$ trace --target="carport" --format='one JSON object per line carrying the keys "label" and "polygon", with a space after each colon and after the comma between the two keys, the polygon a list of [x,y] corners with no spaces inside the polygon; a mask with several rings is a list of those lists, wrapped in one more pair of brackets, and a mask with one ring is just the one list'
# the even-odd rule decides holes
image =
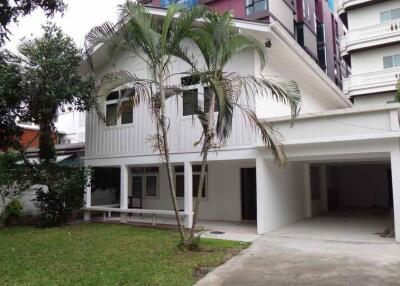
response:
{"label": "carport", "polygon": [[400,242],[400,177],[392,174],[400,174],[400,151],[399,104],[388,104],[382,106],[354,108],[330,111],[316,114],[304,114],[299,117],[292,129],[290,125],[290,120],[286,117],[269,120],[284,137],[289,164],[285,169],[279,170],[273,163],[270,157],[264,155],[257,162],[257,194],[259,198],[258,211],[258,229],[260,233],[271,232],[278,235],[287,236],[310,237],[332,240],[351,241],[369,241],[380,242],[391,240],[378,236],[388,227],[395,225],[396,242]]}

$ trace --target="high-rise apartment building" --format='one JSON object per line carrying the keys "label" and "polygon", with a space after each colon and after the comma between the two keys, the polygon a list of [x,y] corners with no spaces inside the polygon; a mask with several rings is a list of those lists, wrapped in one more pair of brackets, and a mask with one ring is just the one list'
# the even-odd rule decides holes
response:
{"label": "high-rise apartment building", "polygon": [[347,27],[348,31],[342,39],[340,49],[343,57],[347,63],[351,65],[352,73],[344,82],[344,93],[353,100],[356,105],[371,105],[385,103],[393,101],[395,97],[396,86],[400,79],[400,0],[338,0],[338,14]]}
{"label": "high-rise apartment building", "polygon": [[334,0],[174,0],[142,0],[141,3],[156,7],[165,7],[174,2],[180,3],[190,7],[201,3],[219,11],[231,10],[236,18],[240,18],[266,22],[277,21],[292,35],[303,48],[319,65],[332,80],[342,89],[342,79],[348,75],[348,71],[347,64],[342,61],[339,50],[339,39],[344,33],[343,25],[341,21],[335,14]]}

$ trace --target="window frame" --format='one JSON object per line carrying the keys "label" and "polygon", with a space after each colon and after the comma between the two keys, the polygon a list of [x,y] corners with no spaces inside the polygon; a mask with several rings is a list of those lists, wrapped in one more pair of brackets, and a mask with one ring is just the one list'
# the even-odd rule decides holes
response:
{"label": "window frame", "polygon": [[[390,56],[385,56],[382,58],[383,70],[391,69],[396,68],[400,68],[400,52],[399,54],[389,55]],[[391,66],[389,67],[385,67],[385,60],[387,60],[390,59],[391,61]],[[394,60],[398,58],[398,63]]]}
{"label": "window frame", "polygon": [[[184,181],[185,178],[184,171],[184,166],[182,165],[178,165],[174,166],[174,178],[175,188],[177,185],[177,176],[182,176]],[[207,165],[206,171],[204,185],[204,198],[202,195],[201,199],[204,200],[208,200],[208,194],[209,190],[208,185],[208,167]],[[192,182],[194,181],[194,176],[196,175],[200,176],[201,174],[201,165],[192,165]],[[176,197],[179,198],[183,199],[184,197],[184,186],[183,189],[183,194],[182,196],[176,192]],[[194,184],[192,183],[192,197],[195,198],[194,193]],[[182,167],[183,169],[182,171],[176,171],[175,167]],[[194,168],[195,166],[200,167],[200,170],[198,171],[193,170],[193,166]]]}
{"label": "window frame", "polygon": [[[393,9],[382,11],[379,13],[380,23],[384,23],[396,20],[400,20],[400,8],[393,8]],[[395,12],[399,13],[399,17],[395,17],[394,18],[393,13],[395,13]],[[386,19],[382,19],[385,17],[383,17],[385,14]]]}
{"label": "window frame", "polygon": [[[265,11],[268,11],[269,7],[269,3],[267,2],[270,0],[246,0],[244,4],[245,4],[245,13],[247,16],[256,14],[257,13]],[[260,10],[256,11],[255,8],[256,4],[262,3],[260,2],[264,2],[264,7],[266,7],[262,10]],[[249,12],[250,10],[251,8],[251,12]]]}
{"label": "window frame", "polygon": [[[122,123],[122,119],[123,115],[122,112],[119,117],[118,114],[118,107],[122,107],[122,106],[125,102],[129,101],[129,98],[126,98],[122,97],[123,93],[125,89],[119,89],[111,92],[107,97],[111,95],[113,93],[118,92],[118,98],[114,99],[107,100],[107,98],[106,97],[105,106],[105,113],[106,123],[105,121],[106,128],[120,127],[132,125],[134,116],[133,107],[131,108],[132,110],[131,115],[132,113],[132,118],[131,122],[126,123]],[[116,113],[117,118],[116,119],[116,123],[112,125],[108,125],[107,120],[107,107],[110,105],[116,105]]]}
{"label": "window frame", "polygon": [[[131,175],[132,179],[134,177],[141,178],[142,189],[141,192],[142,199],[153,199],[158,200],[160,197],[159,187],[160,183],[159,167],[157,166],[158,169],[157,172],[153,171],[146,172],[146,168],[150,168],[149,166],[147,167],[139,167],[144,169],[143,170],[142,172],[133,172],[133,168],[131,168]],[[155,177],[156,179],[156,195],[154,196],[149,196],[147,193],[147,177]],[[131,186],[131,193],[133,197],[133,193],[132,184]]]}

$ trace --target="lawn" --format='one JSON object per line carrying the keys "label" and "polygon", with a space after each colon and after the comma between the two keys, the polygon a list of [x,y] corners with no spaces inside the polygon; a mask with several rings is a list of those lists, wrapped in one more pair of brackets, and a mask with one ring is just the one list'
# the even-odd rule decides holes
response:
{"label": "lawn", "polygon": [[176,231],[136,227],[128,225],[100,224],[81,224],[62,228],[42,229],[26,227],[20,227],[0,229],[0,285],[149,285],[192,285],[196,280],[194,273],[195,267],[214,267],[221,264],[234,253],[246,247],[247,244],[227,241],[203,239],[201,243],[202,250],[197,252],[188,252],[179,250],[177,246],[179,239]]}

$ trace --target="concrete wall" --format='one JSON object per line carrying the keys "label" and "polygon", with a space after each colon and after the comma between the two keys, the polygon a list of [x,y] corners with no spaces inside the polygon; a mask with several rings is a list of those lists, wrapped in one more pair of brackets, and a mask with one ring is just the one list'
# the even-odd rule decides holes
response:
{"label": "concrete wall", "polygon": [[349,207],[366,208],[375,206],[378,207],[388,207],[389,205],[390,182],[388,174],[389,165],[383,164],[362,164],[358,165],[354,164],[348,165],[336,165],[328,167],[328,174],[331,184],[330,188],[334,190],[337,194],[337,199],[338,207]]}
{"label": "concrete wall", "polygon": [[396,0],[390,1],[384,1],[380,3],[375,3],[377,4],[355,9],[348,11],[348,24],[349,30],[351,30],[369,26],[375,25],[380,23],[380,12],[390,10],[396,8],[400,8],[400,1]]}
{"label": "concrete wall", "polygon": [[352,60],[352,74],[355,75],[370,72],[379,71],[383,70],[383,57],[388,56],[394,55],[399,53],[400,49],[398,45],[394,45],[396,46],[391,46],[372,49],[360,52],[354,53],[351,58]]}
{"label": "concrete wall", "polygon": [[269,11],[287,28],[293,35],[294,31],[293,10],[282,0],[276,0],[272,1],[268,1],[269,7]]}
{"label": "concrete wall", "polygon": [[355,96],[354,99],[354,105],[357,106],[368,106],[380,104],[384,103],[393,102],[395,99],[395,92],[387,92],[389,93],[370,94],[372,95],[364,96]]}
{"label": "concrete wall", "polygon": [[[56,128],[58,132],[61,132],[66,135],[62,138],[65,140],[70,140],[71,143],[76,143],[85,142],[85,112],[80,112],[73,110],[72,111],[66,110],[64,112],[60,110],[58,115],[58,119],[55,123]],[[64,107],[67,109],[69,106]]]}
{"label": "concrete wall", "polygon": [[262,159],[257,159],[257,217],[258,233],[266,233],[273,230],[298,220],[305,217],[305,200],[304,181],[303,164],[299,162],[291,163],[286,167],[282,169],[278,168],[272,160]]}

